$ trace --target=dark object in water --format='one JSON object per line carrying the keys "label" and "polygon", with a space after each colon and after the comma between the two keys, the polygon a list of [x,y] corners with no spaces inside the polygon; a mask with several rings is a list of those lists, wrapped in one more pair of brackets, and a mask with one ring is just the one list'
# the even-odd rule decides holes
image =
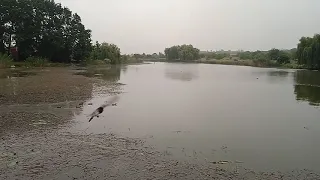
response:
{"label": "dark object in water", "polygon": [[119,96],[115,96],[108,101],[106,101],[106,103],[102,105],[98,108],[90,115],[91,117],[89,120],[90,123],[91,121],[94,117],[99,117],[99,113],[100,115],[104,110],[104,108],[111,105],[116,104],[115,102],[119,99]]}

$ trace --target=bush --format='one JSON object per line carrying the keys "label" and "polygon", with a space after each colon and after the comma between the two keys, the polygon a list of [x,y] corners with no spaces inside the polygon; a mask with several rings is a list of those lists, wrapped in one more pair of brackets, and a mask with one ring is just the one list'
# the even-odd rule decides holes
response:
{"label": "bush", "polygon": [[300,65],[296,63],[287,63],[289,64],[284,64],[283,67],[293,69],[307,69],[307,66],[305,65]]}
{"label": "bush", "polygon": [[9,55],[0,53],[0,68],[5,68],[10,67],[13,63],[13,59]]}
{"label": "bush", "polygon": [[286,64],[290,62],[290,58],[289,54],[285,53],[286,52],[281,52],[277,60],[278,63],[281,64]]}
{"label": "bush", "polygon": [[28,57],[25,61],[26,65],[30,67],[43,67],[48,66],[49,62],[46,58],[38,57]]}
{"label": "bush", "polygon": [[90,58],[86,58],[85,61],[82,62],[82,65],[103,65],[107,64],[107,61],[103,60],[95,60]]}

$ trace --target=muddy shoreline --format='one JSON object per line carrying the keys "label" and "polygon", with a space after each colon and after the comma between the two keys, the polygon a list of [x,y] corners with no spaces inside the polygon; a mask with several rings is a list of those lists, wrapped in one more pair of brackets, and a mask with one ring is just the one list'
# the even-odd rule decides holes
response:
{"label": "muddy shoreline", "polygon": [[113,133],[95,134],[89,134],[84,131],[75,133],[67,130],[76,122],[71,118],[76,113],[80,113],[83,102],[91,98],[96,88],[100,93],[109,94],[118,93],[122,89],[116,82],[117,77],[107,82],[97,78],[90,78],[79,75],[74,75],[74,70],[66,70],[62,68],[51,68],[32,77],[0,79],[2,85],[0,100],[1,104],[0,109],[0,179],[121,179],[240,179],[320,179],[320,175],[315,172],[307,170],[299,170],[288,172],[256,172],[246,168],[241,164],[237,165],[219,164],[211,162],[187,161],[177,160],[160,152],[146,143],[144,139],[124,137]]}
{"label": "muddy shoreline", "polygon": [[34,131],[18,135],[14,135],[2,137],[0,150],[1,154],[0,159],[0,179],[311,179],[319,179],[320,176],[313,172],[308,170],[304,170],[288,172],[256,172],[240,166],[232,167],[228,167],[228,165],[219,165],[212,163],[182,161],[174,160],[160,152],[145,144],[144,140],[124,137],[114,134],[89,134],[62,132],[55,130],[48,130],[41,132]]}

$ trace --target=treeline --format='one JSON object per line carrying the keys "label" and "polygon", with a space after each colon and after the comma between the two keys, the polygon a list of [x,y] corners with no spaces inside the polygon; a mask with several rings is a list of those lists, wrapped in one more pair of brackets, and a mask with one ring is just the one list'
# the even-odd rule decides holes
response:
{"label": "treeline", "polygon": [[37,56],[42,57],[54,62],[70,62],[72,58],[77,61],[81,61],[91,53],[91,31],[85,28],[81,21],[80,15],[72,13],[69,9],[58,4],[51,0],[1,0],[0,5],[0,16],[1,20],[0,29],[0,52],[5,53],[9,53],[12,47],[17,47],[19,60],[24,60],[31,56]]}
{"label": "treeline", "polygon": [[180,60],[185,61],[200,60],[198,59],[217,60],[229,59],[238,60],[248,60],[269,61],[275,61],[276,63],[283,64],[290,63],[290,60],[296,60],[296,49],[286,50],[280,50],[274,48],[268,51],[256,51],[252,52],[248,51],[240,51],[236,52],[226,51],[217,51],[213,52],[205,51],[200,52],[200,49],[195,48],[191,45],[183,45],[181,46],[174,46],[165,49],[165,56],[167,61]]}
{"label": "treeline", "polygon": [[252,51],[254,52],[248,51],[241,51],[230,53],[225,52],[227,51],[219,52],[211,52],[201,53],[200,57],[208,59],[215,59],[219,60],[227,58],[228,59],[237,58],[241,60],[259,60],[264,61],[273,60],[281,64],[289,63],[290,61],[295,59],[295,53],[296,49],[286,50],[281,50],[273,48],[274,49],[272,49],[268,51]]}
{"label": "treeline", "polygon": [[121,54],[120,49],[117,45],[113,44],[109,44],[105,42],[100,44],[101,43],[97,42],[96,43],[93,47],[89,57],[87,61],[103,60],[111,64],[117,64],[121,63]]}
{"label": "treeline", "polygon": [[298,63],[307,66],[307,68],[311,69],[315,69],[320,70],[320,34],[315,34],[312,38],[310,37],[302,37],[299,41],[299,43],[297,49],[297,53]]}
{"label": "treeline", "polygon": [[243,52],[239,52],[238,55],[241,60],[247,60],[245,59],[254,60],[260,60],[264,61],[273,60],[277,62],[279,64],[283,64],[290,63],[290,60],[295,60],[295,55],[296,49],[286,50],[281,50],[273,48],[274,49],[272,49],[268,51],[260,51],[248,52],[250,51]]}
{"label": "treeline", "polygon": [[223,52],[219,53],[214,52],[210,52],[208,53],[200,53],[200,57],[203,58],[205,58],[209,60],[210,59],[215,59],[219,60],[223,59],[227,57],[230,57],[230,54],[228,53]]}
{"label": "treeline", "polygon": [[169,61],[177,60],[186,61],[196,60],[200,58],[200,50],[196,48],[195,49],[192,45],[188,45],[184,44],[180,46],[180,45],[169,47],[171,48],[166,48],[164,51],[166,58]]}
{"label": "treeline", "polygon": [[4,64],[4,62],[10,60],[7,55],[11,55],[15,60],[28,62],[37,61],[43,61],[44,62],[48,60],[52,62],[66,63],[75,62],[77,63],[98,60],[105,60],[113,64],[121,63],[120,48],[114,44],[100,43],[91,44],[91,30],[85,28],[81,21],[80,16],[76,13],[72,13],[72,11],[58,3],[56,3],[52,0],[0,0],[0,56],[6,58],[1,58],[0,63]]}
{"label": "treeline", "polygon": [[114,44],[102,43],[91,44],[91,30],[85,28],[79,15],[51,0],[0,0],[0,64],[5,65],[12,58],[7,55],[13,55],[15,60],[32,62],[35,61],[42,62],[42,58],[54,62],[68,63],[73,62],[86,62],[90,61],[101,60],[116,64],[133,59],[137,60],[140,59],[145,60],[154,59],[172,61],[192,61],[201,59],[214,59],[221,60],[225,59],[238,60],[254,60],[268,64],[268,62],[274,62],[278,64],[286,64],[292,62],[296,62],[304,67],[311,69],[320,69],[320,34],[317,34],[312,37],[302,37],[299,42],[297,48],[289,50],[272,49],[268,51],[257,51],[253,52],[247,51],[240,51],[236,53],[220,52],[209,52],[203,53],[192,45],[183,44],[165,48],[164,53],[122,55],[119,47]]}
{"label": "treeline", "polygon": [[159,53],[148,54],[144,53],[140,54],[136,53],[131,55],[127,55],[133,57],[136,59],[143,59],[147,60],[152,59],[160,59],[165,58],[165,55],[163,53],[159,52]]}

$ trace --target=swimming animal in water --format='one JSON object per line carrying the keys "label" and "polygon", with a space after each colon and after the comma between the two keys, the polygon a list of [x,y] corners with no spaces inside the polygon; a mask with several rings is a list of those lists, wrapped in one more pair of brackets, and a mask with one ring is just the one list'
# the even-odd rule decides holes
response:
{"label": "swimming animal in water", "polygon": [[92,113],[90,114],[91,118],[90,117],[89,122],[91,122],[94,117],[99,117],[99,115],[103,112],[105,107],[110,106],[113,104],[115,104],[115,103],[119,98],[119,96],[115,96],[111,98],[109,98],[111,99],[107,101],[99,107]]}

